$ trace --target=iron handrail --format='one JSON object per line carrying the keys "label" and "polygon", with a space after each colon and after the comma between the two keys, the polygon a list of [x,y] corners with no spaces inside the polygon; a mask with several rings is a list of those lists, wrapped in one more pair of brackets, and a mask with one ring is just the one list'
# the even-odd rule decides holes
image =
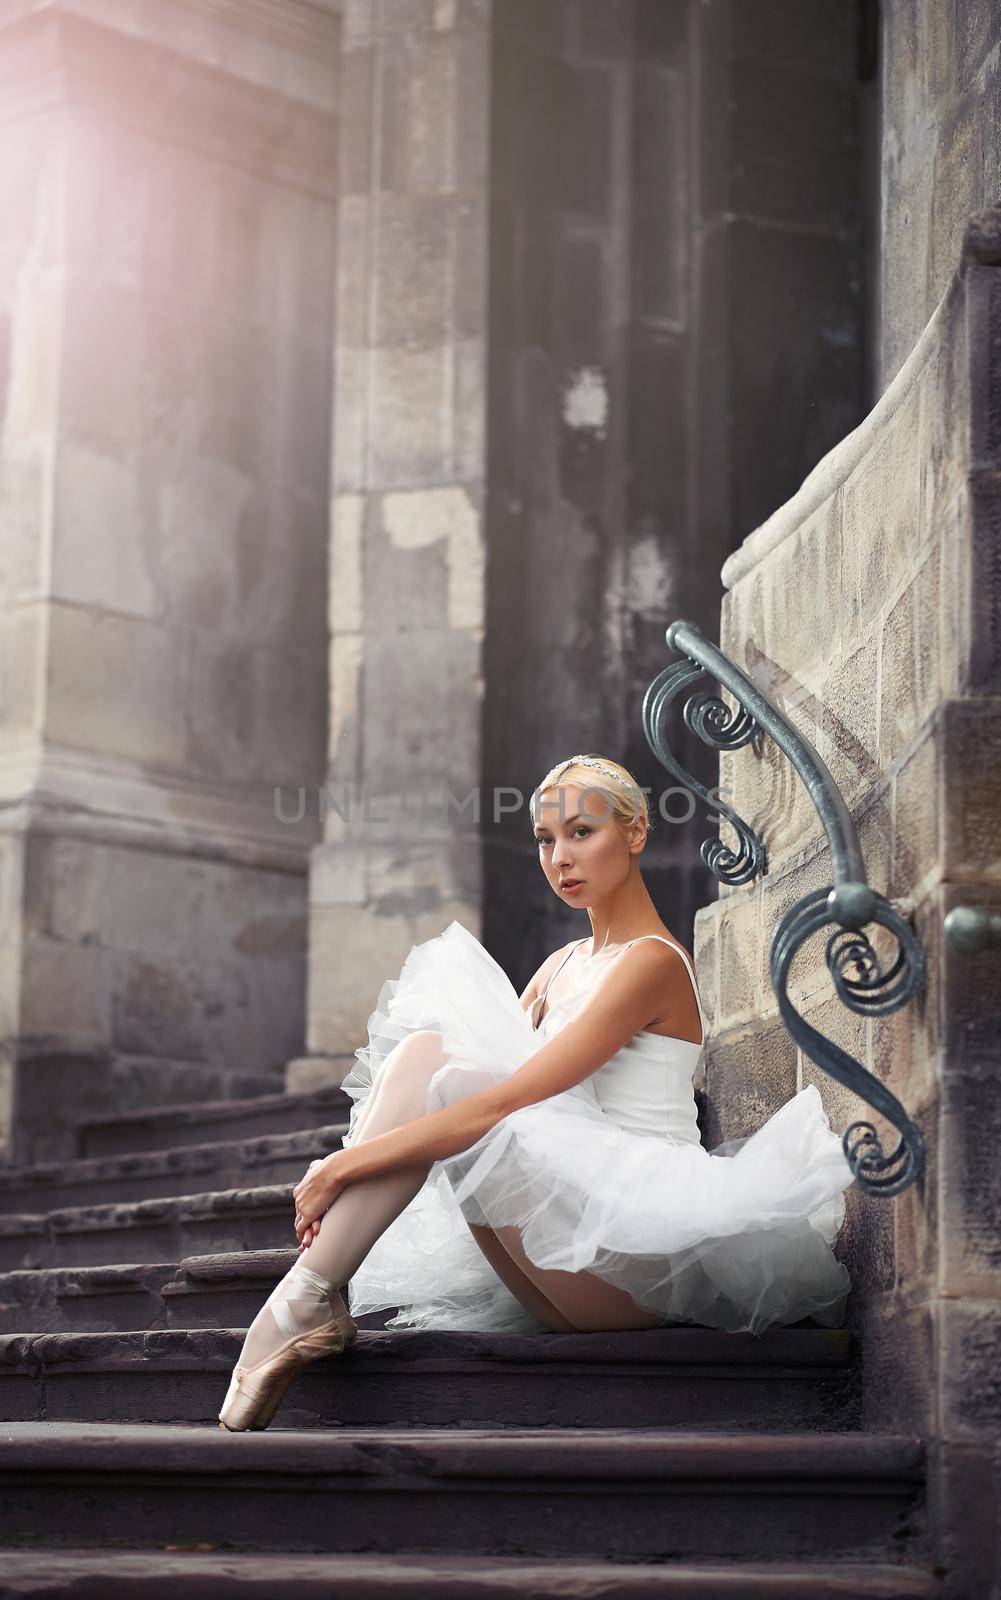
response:
{"label": "iron handrail", "polygon": [[[881,1113],[901,1135],[895,1149],[887,1156],[872,1122],[852,1122],[842,1137],[843,1150],[860,1188],[883,1197],[898,1194],[919,1178],[924,1166],[924,1138],[895,1095],[864,1066],[808,1023],[788,999],[788,973],[795,954],[811,935],[832,922],[838,924],[826,942],[825,959],[839,998],[850,1010],[863,1015],[887,1015],[906,1005],[925,983],[925,959],[916,934],[892,902],[869,885],[854,822],[834,778],[815,747],[719,648],[706,639],[695,625],[679,619],[666,630],[666,642],[684,656],[653,679],[643,700],[643,728],[649,745],[662,765],[731,824],[740,843],[736,851],[718,837],[702,840],[700,856],[721,883],[738,886],[767,871],[766,849],[760,836],[713,791],[713,796],[674,759],[663,735],[667,707],[686,686],[703,675],[718,681],[739,703],[736,713],[715,693],[692,694],[683,705],[684,723],[705,743],[718,750],[736,750],[749,742],[759,727],[785,753],[809,793],[828,838],[834,883],[805,895],[786,911],[775,927],[770,948],[770,977],[784,1025],[803,1051],[819,1067]],[[873,922],[890,930],[898,944],[894,962],[885,972],[863,928]]]}

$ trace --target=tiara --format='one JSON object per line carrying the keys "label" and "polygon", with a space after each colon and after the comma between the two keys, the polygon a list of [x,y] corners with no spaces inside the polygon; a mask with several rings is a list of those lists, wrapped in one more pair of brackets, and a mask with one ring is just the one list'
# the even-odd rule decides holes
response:
{"label": "tiara", "polygon": [[[583,766],[606,774],[632,793],[634,797],[644,793],[631,778],[596,757],[582,754],[573,757],[553,769],[554,779],[570,768]],[[642,807],[648,826],[652,826],[644,797]]]}
{"label": "tiara", "polygon": [[605,773],[624,785],[631,786],[630,782],[623,773],[605,763],[599,759],[588,755],[577,755],[561,764],[559,771],[564,771],[570,767],[585,766]]}

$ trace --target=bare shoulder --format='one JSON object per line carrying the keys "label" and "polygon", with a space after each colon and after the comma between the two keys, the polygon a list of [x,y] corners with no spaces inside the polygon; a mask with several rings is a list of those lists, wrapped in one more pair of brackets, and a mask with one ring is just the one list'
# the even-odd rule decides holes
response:
{"label": "bare shoulder", "polygon": [[651,953],[663,963],[674,965],[685,962],[685,958],[691,959],[690,953],[674,935],[664,934],[638,936],[633,949]]}
{"label": "bare shoulder", "polygon": [[661,973],[672,972],[685,965],[679,944],[665,936],[651,937],[639,936],[612,966],[612,971],[618,968],[620,972]]}
{"label": "bare shoulder", "polygon": [[656,1005],[645,1025],[654,1032],[699,1042],[702,1036],[701,1018],[693,984],[691,958],[680,942],[666,936],[638,940],[626,954],[623,963],[622,983],[630,982],[645,991]]}

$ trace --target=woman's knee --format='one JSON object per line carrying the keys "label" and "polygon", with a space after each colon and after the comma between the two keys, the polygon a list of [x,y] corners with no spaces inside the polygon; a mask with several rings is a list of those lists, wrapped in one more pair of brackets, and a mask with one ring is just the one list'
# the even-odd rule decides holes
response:
{"label": "woman's knee", "polygon": [[401,1041],[384,1064],[382,1071],[388,1081],[411,1082],[418,1079],[429,1080],[445,1059],[440,1032],[429,1030],[416,1030]]}
{"label": "woman's knee", "polygon": [[442,1048],[442,1036],[439,1031],[427,1029],[416,1029],[408,1035],[404,1043],[410,1048],[435,1049],[440,1052]]}

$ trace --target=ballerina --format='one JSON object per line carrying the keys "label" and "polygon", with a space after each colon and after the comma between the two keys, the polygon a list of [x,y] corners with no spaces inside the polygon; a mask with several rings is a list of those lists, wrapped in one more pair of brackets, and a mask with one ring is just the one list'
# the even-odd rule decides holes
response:
{"label": "ballerina", "polygon": [[699,1141],[693,1085],[704,1047],[704,1017],[691,959],[658,915],[638,866],[650,828],[646,798],[627,769],[605,757],[579,754],[551,769],[533,795],[531,813],[543,874],[562,902],[587,912],[592,932],[552,953],[519,997],[496,962],[460,922],[411,949],[398,979],[385,982],[344,1089],[354,1101],[343,1148],[313,1162],[293,1191],[299,1255],[250,1326],[218,1420],[231,1431],[266,1428],[292,1379],[308,1362],[348,1347],[363,1312],[398,1307],[392,1325],[572,1332],[647,1328],[682,1323],[751,1332],[808,1318],[840,1326],[851,1278],[833,1253],[853,1175],[813,1085],[800,1090],[752,1135],[706,1151]]}

